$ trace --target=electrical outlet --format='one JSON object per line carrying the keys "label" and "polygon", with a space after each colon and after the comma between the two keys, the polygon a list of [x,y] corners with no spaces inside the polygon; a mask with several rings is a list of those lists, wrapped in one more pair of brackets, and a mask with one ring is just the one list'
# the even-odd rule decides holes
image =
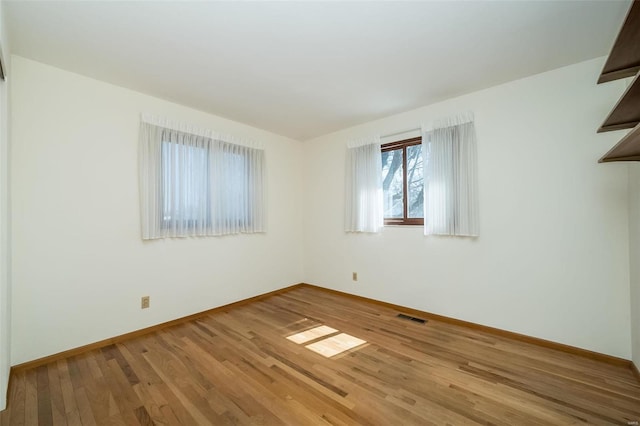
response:
{"label": "electrical outlet", "polygon": [[357,272],[353,272],[352,275],[352,280],[354,281],[358,281],[358,274]]}
{"label": "electrical outlet", "polygon": [[150,304],[150,298],[149,296],[145,296],[141,298],[141,308],[144,309],[149,308]]}

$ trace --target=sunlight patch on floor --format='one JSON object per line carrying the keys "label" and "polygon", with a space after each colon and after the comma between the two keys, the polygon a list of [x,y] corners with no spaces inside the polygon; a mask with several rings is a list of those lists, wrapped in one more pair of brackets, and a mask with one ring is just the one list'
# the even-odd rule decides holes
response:
{"label": "sunlight patch on floor", "polygon": [[[285,337],[286,339],[296,344],[303,345],[308,349],[327,358],[331,358],[344,353],[352,349],[360,347],[368,342],[345,333],[326,325],[320,325],[316,322],[316,326],[294,334]],[[299,325],[309,320],[306,318],[294,324]]]}
{"label": "sunlight patch on floor", "polygon": [[287,339],[293,342],[298,344],[302,344],[321,337],[338,332],[339,331],[333,328],[323,325],[292,335],[287,337]]}
{"label": "sunlight patch on floor", "polygon": [[306,348],[315,352],[328,358],[367,343],[366,341],[352,336],[345,333],[343,333],[330,337],[306,346]]}

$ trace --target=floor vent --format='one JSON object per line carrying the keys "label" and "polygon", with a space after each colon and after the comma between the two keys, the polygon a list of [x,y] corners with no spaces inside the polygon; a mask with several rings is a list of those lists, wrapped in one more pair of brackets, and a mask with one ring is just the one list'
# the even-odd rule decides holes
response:
{"label": "floor vent", "polygon": [[398,314],[397,317],[404,319],[413,321],[419,323],[423,324],[427,322],[427,320],[415,317],[410,316],[405,314]]}

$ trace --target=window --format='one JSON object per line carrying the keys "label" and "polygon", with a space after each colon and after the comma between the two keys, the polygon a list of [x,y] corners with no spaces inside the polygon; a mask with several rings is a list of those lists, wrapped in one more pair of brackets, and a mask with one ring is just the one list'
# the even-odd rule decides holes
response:
{"label": "window", "polygon": [[424,196],[423,173],[423,161],[421,137],[381,145],[384,221],[385,225],[424,225]]}
{"label": "window", "polygon": [[212,190],[214,208],[212,217],[215,228],[228,229],[235,229],[239,232],[263,232],[255,230],[264,228],[264,151],[220,141],[213,141],[214,147],[213,172],[215,185]]}
{"label": "window", "polygon": [[218,235],[265,232],[265,165],[264,150],[232,143],[204,135],[200,132],[191,133],[142,121],[139,145],[141,211],[143,239],[174,237]]}
{"label": "window", "polygon": [[180,228],[190,228],[198,225],[198,221],[202,219],[202,227],[211,224],[211,190],[209,150],[207,146],[192,146],[174,142],[162,141],[162,225],[165,229],[177,224]]}

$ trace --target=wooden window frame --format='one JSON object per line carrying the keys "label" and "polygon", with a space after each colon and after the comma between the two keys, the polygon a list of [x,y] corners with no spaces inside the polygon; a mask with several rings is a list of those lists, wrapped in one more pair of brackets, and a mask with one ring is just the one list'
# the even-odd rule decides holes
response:
{"label": "wooden window frame", "polygon": [[407,148],[411,146],[420,145],[422,142],[422,136],[388,143],[381,145],[381,152],[391,151],[395,150],[402,149],[403,160],[402,164],[403,176],[403,218],[384,218],[384,225],[424,225],[424,218],[408,218],[408,195],[407,172]]}

